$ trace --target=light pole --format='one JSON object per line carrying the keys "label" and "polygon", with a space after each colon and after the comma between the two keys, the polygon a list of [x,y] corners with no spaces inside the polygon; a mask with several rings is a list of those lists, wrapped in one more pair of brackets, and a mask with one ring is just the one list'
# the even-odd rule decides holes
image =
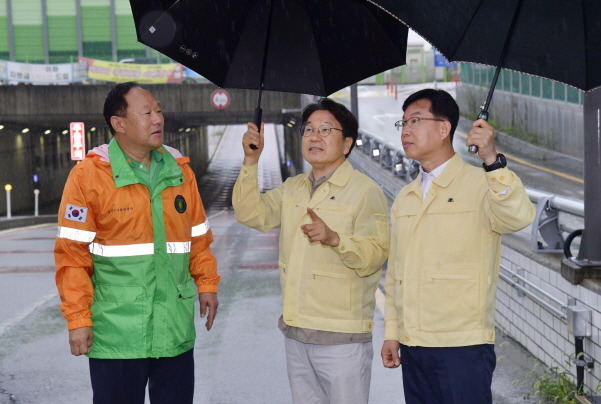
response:
{"label": "light pole", "polygon": [[38,210],[39,202],[39,196],[40,190],[38,189],[34,189],[34,216],[36,217],[38,216],[39,208]]}
{"label": "light pole", "polygon": [[10,184],[6,184],[5,187],[6,193],[6,197],[7,215],[7,219],[10,219],[11,217],[11,205],[10,192],[12,189],[12,185]]}

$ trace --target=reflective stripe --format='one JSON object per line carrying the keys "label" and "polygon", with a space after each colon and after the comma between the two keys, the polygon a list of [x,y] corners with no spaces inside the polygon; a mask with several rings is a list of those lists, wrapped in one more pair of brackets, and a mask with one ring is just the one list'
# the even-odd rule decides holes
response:
{"label": "reflective stripe", "polygon": [[96,243],[92,243],[89,247],[91,253],[97,255],[105,257],[121,257],[145,255],[152,255],[154,252],[154,244],[150,243],[125,245],[113,245],[109,246]]}
{"label": "reflective stripe", "polygon": [[[92,243],[89,247],[90,252],[93,254],[105,257],[125,257],[147,255],[154,255],[154,244],[152,243],[121,245],[115,245],[109,246],[96,243]],[[172,254],[178,254],[189,253],[191,249],[191,242],[166,242],[166,252]]]}
{"label": "reflective stripe", "polygon": [[203,223],[192,227],[192,237],[195,237],[203,235],[207,233],[210,228],[209,224],[208,219]]}
{"label": "reflective stripe", "polygon": [[57,229],[57,233],[56,238],[63,238],[75,241],[81,242],[90,243],[94,240],[96,233],[88,231],[71,228],[67,227],[59,226]]}

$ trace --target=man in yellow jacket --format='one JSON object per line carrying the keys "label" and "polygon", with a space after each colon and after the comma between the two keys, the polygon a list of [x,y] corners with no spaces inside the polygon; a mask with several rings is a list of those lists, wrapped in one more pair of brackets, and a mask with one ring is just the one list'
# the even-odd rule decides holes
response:
{"label": "man in yellow jacket", "polygon": [[467,145],[478,145],[478,154],[483,162],[482,167],[469,166],[453,151],[452,140],[459,118],[459,109],[454,99],[446,91],[427,89],[410,95],[403,104],[404,118],[395,124],[402,132],[401,139],[407,156],[421,163],[420,176],[400,191],[391,210],[391,247],[386,276],[385,340],[381,351],[384,367],[394,368],[403,365],[403,383],[406,404],[479,404],[492,403],[491,387],[492,375],[496,362],[494,350],[495,332],[494,326],[496,293],[502,234],[518,231],[533,222],[535,211],[519,178],[506,167],[506,158],[495,149],[493,129],[484,119],[477,120],[468,134]]}
{"label": "man in yellow jacket", "polygon": [[193,171],[187,164],[189,160],[174,149],[163,145],[164,120],[161,106],[152,94],[132,82],[117,84],[107,95],[104,106],[104,116],[114,137],[108,145],[99,146],[90,151],[83,162],[73,168],[66,183],[58,215],[58,230],[55,248],[56,282],[62,302],[61,308],[68,325],[72,355],[88,355],[94,403],[121,404],[144,403],[147,383],[151,403],[192,403],[194,386],[194,367],[193,348],[195,340],[194,311],[195,295],[199,296],[202,317],[207,316],[206,328],[211,330],[218,306],[217,293],[219,278],[216,260],[210,248],[213,237],[200,197]]}
{"label": "man in yellow jacket", "polygon": [[368,403],[373,353],[372,336],[375,294],[381,275],[381,267],[387,257],[389,232],[386,197],[376,183],[353,168],[346,158],[350,153],[357,137],[358,123],[352,113],[343,105],[326,98],[306,107],[303,112],[301,129],[303,158],[312,166],[311,172],[288,179],[277,188],[261,194],[257,179],[257,166],[263,146],[263,124],[260,131],[254,123],[249,123],[242,142],[245,155],[243,164],[233,192],[233,203],[237,221],[263,232],[280,227],[279,257],[280,275],[283,298],[283,313],[278,324],[285,337],[288,373],[294,404],[321,403],[341,404]]}

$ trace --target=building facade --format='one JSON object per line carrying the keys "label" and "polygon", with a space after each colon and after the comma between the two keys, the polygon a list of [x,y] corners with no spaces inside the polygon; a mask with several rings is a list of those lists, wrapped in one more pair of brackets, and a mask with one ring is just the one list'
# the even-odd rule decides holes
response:
{"label": "building facade", "polygon": [[28,63],[65,63],[77,61],[78,56],[111,61],[145,58],[155,60],[160,63],[166,63],[170,60],[138,42],[129,0],[0,0],[0,60],[4,60]]}

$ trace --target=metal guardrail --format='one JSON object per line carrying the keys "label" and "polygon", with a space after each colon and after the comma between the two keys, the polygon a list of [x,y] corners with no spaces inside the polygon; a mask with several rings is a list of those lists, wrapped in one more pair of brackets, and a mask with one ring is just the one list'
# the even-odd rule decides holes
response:
{"label": "metal guardrail", "polygon": [[[504,272],[499,272],[499,277],[522,293],[526,295],[550,312],[559,318],[565,321],[567,319],[567,315],[565,311],[568,305],[564,303],[514,271],[513,271],[502,263],[500,267]],[[555,305],[560,307],[563,310],[557,309],[554,305],[549,303],[548,300],[552,301]],[[532,290],[536,291],[538,293],[534,293]],[[525,287],[526,284],[528,288]]]}
{"label": "metal guardrail", "polygon": [[[543,192],[535,189],[526,188],[531,201],[537,205],[536,217],[532,225],[531,242],[531,249],[538,252],[563,252],[566,238],[563,233],[571,233],[575,230],[559,224],[559,212],[564,212],[584,218],[584,202]],[[360,129],[357,140],[356,147],[380,164],[382,169],[391,171],[393,175],[399,177],[408,183],[417,177],[420,165],[418,161],[408,158],[402,149],[365,130]],[[539,240],[539,234],[542,240]]]}
{"label": "metal guardrail", "polygon": [[357,140],[356,145],[362,152],[370,156],[374,160],[378,162],[383,169],[391,171],[394,176],[400,177],[406,181],[409,182],[416,178],[419,172],[419,162],[408,158],[402,149],[390,143],[385,141],[379,137],[366,131],[360,129]]}

